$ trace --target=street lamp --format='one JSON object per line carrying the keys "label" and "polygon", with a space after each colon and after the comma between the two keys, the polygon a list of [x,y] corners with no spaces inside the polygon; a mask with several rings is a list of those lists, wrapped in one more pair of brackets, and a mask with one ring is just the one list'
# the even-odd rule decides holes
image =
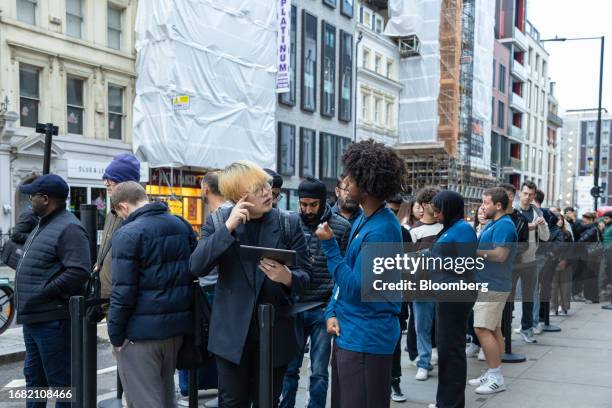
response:
{"label": "street lamp", "polygon": [[595,161],[594,168],[594,186],[590,193],[594,198],[594,210],[597,211],[599,198],[602,193],[601,188],[599,185],[600,161],[601,139],[601,123],[602,101],[603,72],[604,56],[605,36],[596,37],[561,38],[556,36],[555,38],[541,40],[541,42],[561,42],[572,41],[595,40],[600,40],[600,66],[599,85],[598,108],[596,131]]}
{"label": "street lamp", "polygon": [[354,130],[353,141],[357,143],[357,106],[358,94],[357,96],[358,88],[358,57],[359,45],[362,40],[363,36],[363,32],[359,30],[355,47],[355,54],[354,59],[355,67],[354,90],[354,94],[353,98],[354,102],[354,118],[353,116],[354,124]]}

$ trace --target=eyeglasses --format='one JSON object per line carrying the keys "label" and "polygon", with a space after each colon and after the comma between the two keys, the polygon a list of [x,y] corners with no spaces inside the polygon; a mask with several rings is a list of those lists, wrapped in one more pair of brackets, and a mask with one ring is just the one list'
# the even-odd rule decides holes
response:
{"label": "eyeglasses", "polygon": [[259,187],[257,187],[249,193],[255,196],[264,196],[267,191],[272,189],[271,185],[269,183],[265,183]]}
{"label": "eyeglasses", "polygon": [[283,194],[279,192],[280,193],[274,193],[273,191],[272,195],[274,200],[277,200],[279,202],[283,199],[284,195]]}

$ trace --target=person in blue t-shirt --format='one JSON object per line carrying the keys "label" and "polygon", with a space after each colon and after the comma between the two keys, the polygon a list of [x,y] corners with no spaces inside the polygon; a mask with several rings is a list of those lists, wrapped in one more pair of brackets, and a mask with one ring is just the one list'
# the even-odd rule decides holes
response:
{"label": "person in blue t-shirt", "polygon": [[374,243],[402,243],[401,227],[393,212],[386,207],[385,200],[400,192],[406,172],[405,164],[393,150],[372,140],[349,144],[341,159],[346,174],[345,183],[348,197],[358,203],[363,209],[363,214],[358,217],[353,225],[344,258],[341,254],[340,249],[332,231],[327,223],[320,224],[316,232],[327,259],[328,269],[336,285],[326,312],[328,331],[335,335],[332,357],[332,379],[331,392],[332,406],[340,408],[384,408],[390,405],[390,389],[393,354],[400,335],[399,315],[401,302],[362,302],[361,294],[362,245]]}
{"label": "person in blue t-shirt", "polygon": [[512,289],[512,266],[516,251],[516,243],[518,239],[516,228],[512,220],[506,213],[510,198],[501,186],[484,191],[481,208],[485,218],[491,220],[480,235],[477,256],[485,258],[484,269],[477,271],[477,278],[479,283],[487,284],[487,292],[481,291],[474,306],[474,329],[484,352],[489,369],[478,378],[469,381],[470,385],[476,386],[476,394],[492,394],[505,390],[503,377],[501,373],[501,356],[504,351],[504,340],[501,330],[501,323],[504,307]]}

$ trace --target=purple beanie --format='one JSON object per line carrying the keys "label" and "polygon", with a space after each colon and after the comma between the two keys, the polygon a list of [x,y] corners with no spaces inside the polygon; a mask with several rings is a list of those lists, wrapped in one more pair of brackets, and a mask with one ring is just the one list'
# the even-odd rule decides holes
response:
{"label": "purple beanie", "polygon": [[112,161],[107,167],[102,178],[110,180],[119,183],[127,181],[131,181],[140,182],[140,162],[134,155],[127,153],[121,154],[114,157]]}

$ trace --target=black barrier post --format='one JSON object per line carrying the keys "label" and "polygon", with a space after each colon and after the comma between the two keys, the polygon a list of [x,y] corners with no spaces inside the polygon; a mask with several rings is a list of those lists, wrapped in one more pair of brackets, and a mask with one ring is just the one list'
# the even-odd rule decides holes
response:
{"label": "black barrier post", "polygon": [[45,134],[45,140],[43,160],[43,174],[48,174],[50,171],[51,154],[52,138],[53,135],[58,136],[58,126],[53,125],[53,123],[47,123],[45,124],[41,123],[37,123],[35,129],[37,133]]}
{"label": "black barrier post", "polygon": [[[84,357],[83,362],[84,380],[83,398],[85,406],[90,407],[95,407],[97,395],[97,326],[96,321],[92,322],[85,318],[83,337],[83,347]],[[89,244],[92,263],[92,267],[95,262],[97,250],[97,209],[96,205],[88,204],[80,204],[80,215],[81,223],[86,231],[89,238]],[[96,306],[87,304],[86,307],[91,307]]]}
{"label": "black barrier post", "polygon": [[258,312],[260,348],[259,393],[259,408],[271,408],[273,404],[273,333],[274,307],[270,304],[263,304],[259,306]]}
{"label": "black barrier post", "polygon": [[504,338],[505,348],[505,352],[502,356],[502,362],[509,363],[520,363],[526,361],[526,357],[520,354],[512,352],[511,338],[512,330],[512,308],[514,299],[510,299],[506,304],[503,312],[502,321],[502,325]]}
{"label": "black barrier post", "polygon": [[197,368],[189,369],[188,378],[188,388],[189,408],[198,408],[198,376],[197,378],[198,372]]}
{"label": "black barrier post", "polygon": [[559,327],[555,325],[551,325],[550,322],[550,302],[542,302],[540,306],[540,307],[545,309],[546,312],[544,316],[544,325],[542,329],[545,332],[559,332],[563,330]]}
{"label": "black barrier post", "polygon": [[71,320],[71,385],[74,394],[72,406],[76,408],[84,408],[83,389],[83,379],[84,381],[83,370],[84,366],[83,361],[83,321],[85,313],[85,300],[83,296],[74,296],[70,298],[69,305]]}

